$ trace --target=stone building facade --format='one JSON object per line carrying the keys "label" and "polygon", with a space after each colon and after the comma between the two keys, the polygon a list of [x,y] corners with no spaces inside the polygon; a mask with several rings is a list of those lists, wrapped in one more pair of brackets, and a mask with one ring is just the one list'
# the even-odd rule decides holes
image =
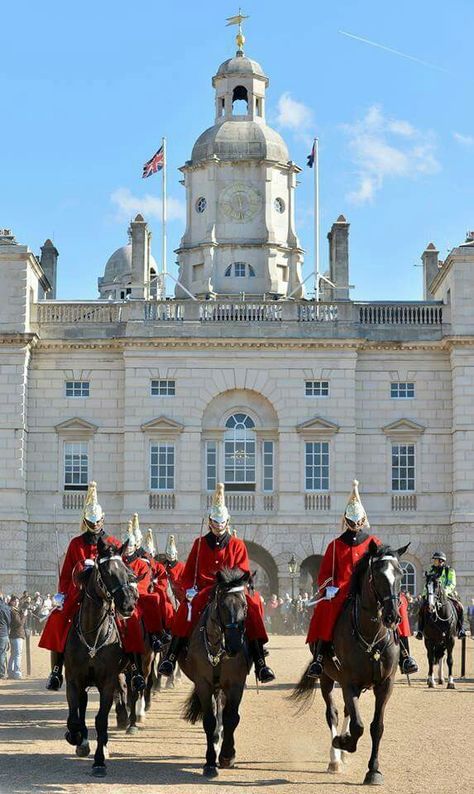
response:
{"label": "stone building facade", "polygon": [[87,480],[96,479],[109,531],[123,533],[131,512],[139,512],[142,527],[151,527],[161,551],[170,530],[176,534],[182,558],[199,530],[217,479],[225,482],[233,525],[247,545],[267,591],[290,590],[289,559],[294,555],[300,567],[295,586],[308,587],[327,544],[336,532],[355,475],[373,528],[384,539],[398,546],[410,542],[407,575],[411,589],[422,589],[422,573],[435,547],[445,550],[457,570],[461,594],[474,594],[474,495],[471,466],[474,450],[474,240],[472,234],[441,262],[432,243],[423,254],[424,299],[417,302],[355,302],[349,299],[349,224],[341,215],[329,231],[329,275],[334,284],[318,303],[304,298],[301,276],[302,253],[294,227],[294,197],[298,168],[289,158],[285,142],[264,121],[266,77],[259,65],[239,53],[220,67],[213,81],[216,89],[216,124],[200,137],[183,169],[188,208],[186,228],[178,250],[180,276],[175,298],[158,300],[152,286],[157,266],[151,255],[149,228],[140,214],[131,222],[129,243],[113,254],[99,282],[100,300],[68,302],[55,299],[58,251],[48,239],[37,257],[7,230],[0,233],[0,271],[3,290],[0,312],[0,540],[0,588],[54,589],[57,572],[56,535],[60,554],[77,531]]}

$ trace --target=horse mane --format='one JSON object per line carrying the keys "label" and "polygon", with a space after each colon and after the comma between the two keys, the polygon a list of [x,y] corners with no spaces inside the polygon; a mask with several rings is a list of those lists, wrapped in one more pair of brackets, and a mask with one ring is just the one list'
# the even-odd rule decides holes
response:
{"label": "horse mane", "polygon": [[352,575],[350,589],[351,594],[360,593],[361,589],[362,581],[368,570],[370,559],[376,561],[387,555],[399,559],[399,556],[396,551],[390,545],[381,545],[377,547],[376,551],[371,551],[370,546],[367,551],[361,558],[355,566]]}
{"label": "horse mane", "polygon": [[239,585],[249,580],[250,574],[237,567],[231,568],[225,567],[217,572],[216,576],[217,584],[226,587]]}

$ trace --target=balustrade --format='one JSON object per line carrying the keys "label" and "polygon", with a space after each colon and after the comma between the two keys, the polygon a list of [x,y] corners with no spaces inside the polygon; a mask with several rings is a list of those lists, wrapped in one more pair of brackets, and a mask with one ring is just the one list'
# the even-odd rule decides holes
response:
{"label": "balustrade", "polygon": [[326,493],[306,493],[304,496],[304,503],[306,511],[329,511],[331,508],[331,498],[330,494]]}
{"label": "balustrade", "polygon": [[416,511],[417,507],[417,499],[416,494],[392,494],[391,499],[391,503],[392,511],[412,512]]}

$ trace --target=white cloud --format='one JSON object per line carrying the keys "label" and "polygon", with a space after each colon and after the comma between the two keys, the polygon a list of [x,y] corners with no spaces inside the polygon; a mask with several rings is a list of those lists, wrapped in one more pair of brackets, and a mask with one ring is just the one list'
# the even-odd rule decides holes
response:
{"label": "white cloud", "polygon": [[373,200],[377,192],[381,189],[386,178],[413,178],[420,174],[434,174],[441,168],[437,159],[434,137],[431,132],[422,132],[406,121],[387,117],[378,105],[370,106],[364,117],[351,124],[343,125],[358,177],[358,184],[347,196],[353,203],[362,204]]}
{"label": "white cloud", "polygon": [[[115,219],[120,222],[127,221],[138,213],[141,212],[146,220],[155,219],[161,220],[162,214],[162,201],[161,197],[150,194],[146,194],[143,196],[136,196],[127,188],[117,188],[110,196],[111,202],[115,205],[116,209]],[[168,197],[167,202],[167,215],[169,221],[177,220],[184,221],[186,212],[185,203],[173,197]]]}
{"label": "white cloud", "polygon": [[470,135],[465,135],[457,132],[453,132],[453,136],[455,140],[463,145],[470,146],[474,146],[474,136]]}
{"label": "white cloud", "polygon": [[276,122],[278,126],[289,129],[305,142],[306,145],[311,145],[312,137],[309,133],[314,124],[314,120],[312,110],[303,103],[293,99],[289,92],[285,92],[280,97],[278,101]]}

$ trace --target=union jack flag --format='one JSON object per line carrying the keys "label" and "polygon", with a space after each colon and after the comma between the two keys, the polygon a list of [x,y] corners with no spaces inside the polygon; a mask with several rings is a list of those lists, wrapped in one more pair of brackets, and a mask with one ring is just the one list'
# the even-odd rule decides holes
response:
{"label": "union jack flag", "polygon": [[163,144],[152,157],[151,159],[144,164],[143,169],[142,178],[148,178],[153,174],[163,169],[164,165],[164,155]]}
{"label": "union jack flag", "polygon": [[316,141],[313,141],[313,146],[310,153],[307,157],[307,166],[311,168],[312,168],[315,160],[316,152]]}

